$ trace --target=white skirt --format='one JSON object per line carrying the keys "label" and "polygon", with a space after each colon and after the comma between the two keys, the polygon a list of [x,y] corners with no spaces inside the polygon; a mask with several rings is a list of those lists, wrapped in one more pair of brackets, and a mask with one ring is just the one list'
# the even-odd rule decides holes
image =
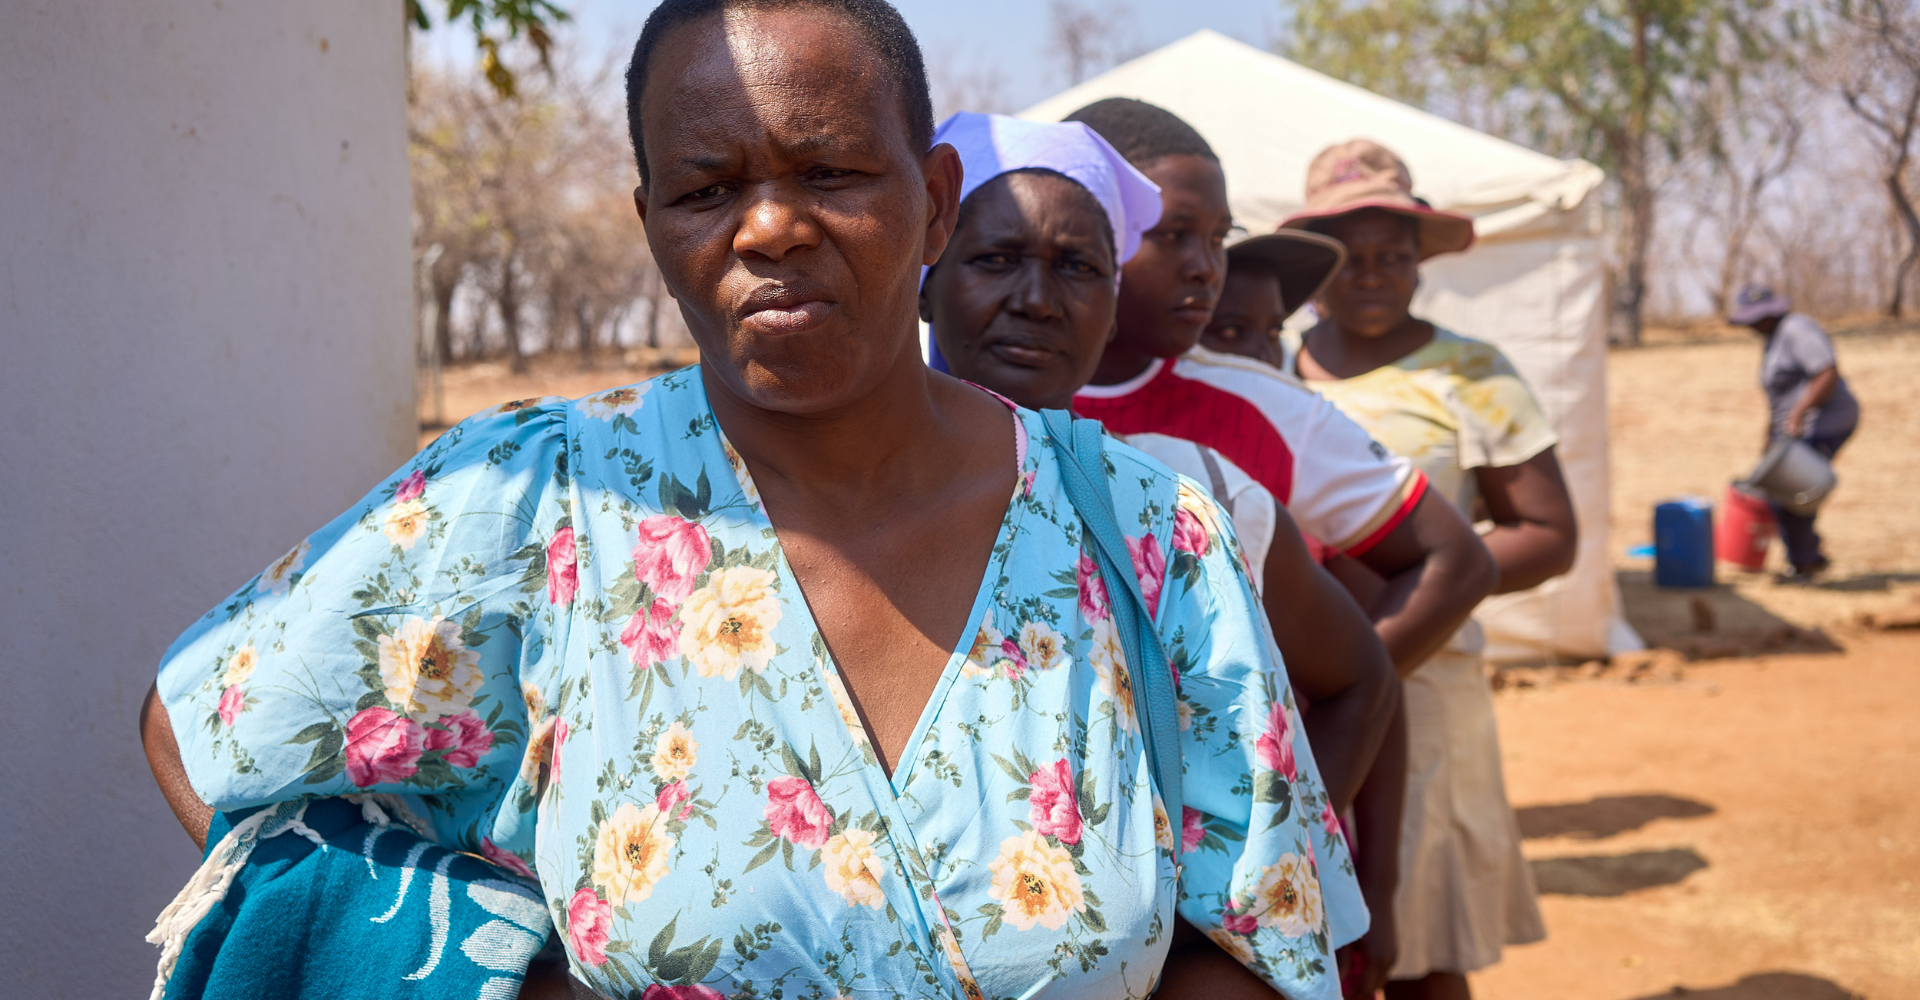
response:
{"label": "white skirt", "polygon": [[1432,971],[1469,972],[1496,963],[1505,945],[1535,942],[1546,937],[1531,873],[1521,853],[1518,823],[1506,797],[1496,722],[1481,655],[1448,648],[1427,662],[1404,683],[1408,730],[1408,776],[1395,911],[1399,955],[1390,975],[1397,979],[1419,978]]}

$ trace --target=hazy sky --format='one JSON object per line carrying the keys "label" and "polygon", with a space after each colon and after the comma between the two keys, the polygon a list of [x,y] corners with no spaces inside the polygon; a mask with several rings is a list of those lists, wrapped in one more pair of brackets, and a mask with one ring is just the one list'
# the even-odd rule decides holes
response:
{"label": "hazy sky", "polygon": [[[980,110],[1020,110],[1066,87],[1064,63],[1051,42],[1051,4],[1045,0],[895,0],[920,40],[936,89],[1004,105]],[[1279,0],[1135,0],[1122,4],[1091,0],[1083,5],[1101,10],[1115,27],[1122,47],[1137,55],[1206,27],[1265,48],[1283,23]],[[594,61],[630,47],[647,15],[656,4],[645,0],[559,0],[577,19],[572,32],[584,57]],[[437,32],[420,42],[429,57],[464,63],[471,60],[471,39],[455,32]]]}

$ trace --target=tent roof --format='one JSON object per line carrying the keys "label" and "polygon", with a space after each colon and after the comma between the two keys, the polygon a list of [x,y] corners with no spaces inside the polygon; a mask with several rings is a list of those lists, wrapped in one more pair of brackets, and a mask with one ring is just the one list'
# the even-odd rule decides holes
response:
{"label": "tent roof", "polygon": [[1236,218],[1253,232],[1267,231],[1300,206],[1307,165],[1319,149],[1361,136],[1384,143],[1408,161],[1416,191],[1436,206],[1473,215],[1483,237],[1534,225],[1578,205],[1605,177],[1600,169],[1582,160],[1559,160],[1375,94],[1209,30],[1203,30],[1115,68],[1020,112],[1023,118],[1054,121],[1093,101],[1109,97],[1132,97],[1165,107],[1195,125],[1221,157]]}

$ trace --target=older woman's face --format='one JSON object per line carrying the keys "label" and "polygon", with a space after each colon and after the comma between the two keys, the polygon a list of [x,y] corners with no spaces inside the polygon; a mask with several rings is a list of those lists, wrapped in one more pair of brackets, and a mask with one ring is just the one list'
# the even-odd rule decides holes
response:
{"label": "older woman's face", "polygon": [[919,267],[938,258],[951,228],[959,176],[957,156],[944,144],[931,152],[914,149],[896,86],[853,24],[820,9],[804,6],[779,10],[737,10],[677,27],[659,41],[641,105],[650,182],[634,194],[657,263],[701,351],[709,374],[752,406],[793,413],[821,412],[863,397],[919,363],[914,321]]}
{"label": "older woman's face", "polygon": [[1379,337],[1395,329],[1408,318],[1411,301],[1418,285],[1418,232],[1407,217],[1376,210],[1359,212],[1336,220],[1323,231],[1346,244],[1349,258],[1322,292],[1319,300],[1342,334]]}
{"label": "older woman's face", "polygon": [[1030,408],[1064,408],[1091,376],[1116,325],[1115,249],[1100,204],[1079,184],[1060,176],[1012,172],[979,187],[968,199],[966,216],[922,292],[922,315],[929,320],[953,375],[978,383]]}

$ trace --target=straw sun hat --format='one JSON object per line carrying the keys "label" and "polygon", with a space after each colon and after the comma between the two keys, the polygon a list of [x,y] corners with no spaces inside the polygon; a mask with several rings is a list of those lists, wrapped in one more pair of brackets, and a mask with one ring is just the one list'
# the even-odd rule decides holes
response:
{"label": "straw sun hat", "polygon": [[1473,220],[1466,216],[1435,210],[1413,196],[1410,172],[1403,161],[1388,148],[1369,140],[1355,139],[1323,149],[1310,164],[1307,172],[1305,208],[1282,223],[1284,229],[1320,231],[1333,220],[1364,209],[1379,209],[1415,219],[1418,226],[1419,254],[1421,261],[1439,254],[1466,250],[1474,240]]}

